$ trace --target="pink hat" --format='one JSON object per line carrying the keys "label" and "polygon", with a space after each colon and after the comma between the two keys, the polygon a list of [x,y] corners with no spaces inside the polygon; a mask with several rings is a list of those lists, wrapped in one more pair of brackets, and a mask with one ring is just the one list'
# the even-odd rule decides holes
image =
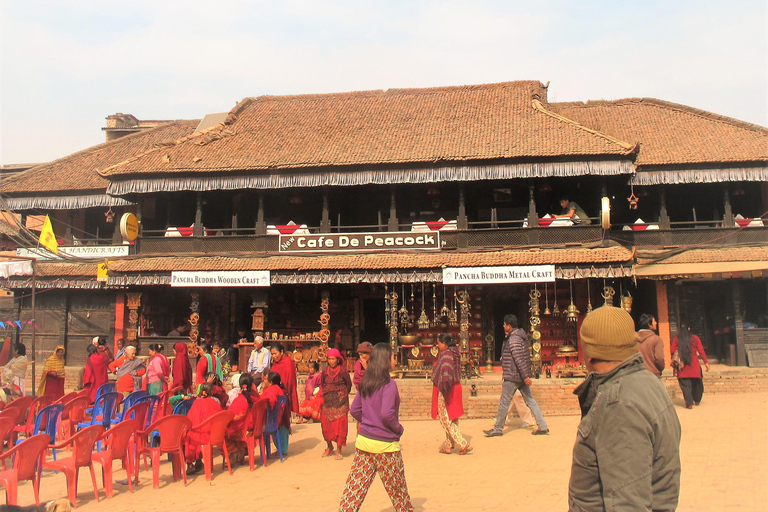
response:
{"label": "pink hat", "polygon": [[335,348],[334,348],[327,350],[327,357],[334,357],[338,359],[342,359],[342,356],[339,350]]}

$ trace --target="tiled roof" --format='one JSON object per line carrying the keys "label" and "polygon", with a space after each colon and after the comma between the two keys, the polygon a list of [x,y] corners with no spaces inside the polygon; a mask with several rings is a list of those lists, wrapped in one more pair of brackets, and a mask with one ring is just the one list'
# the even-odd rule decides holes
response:
{"label": "tiled roof", "polygon": [[267,96],[245,99],[231,111],[225,123],[178,141],[174,146],[160,148],[101,171],[104,176],[139,174],[169,175],[181,173],[216,172],[409,163],[459,162],[494,159],[608,156],[624,156],[634,153],[635,146],[586,128],[547,111],[540,103],[546,103],[546,88],[537,80],[483,85],[419,89],[400,89],[315,95]]}
{"label": "tiled roof", "polygon": [[626,141],[640,142],[640,149],[635,162],[638,167],[655,165],[768,161],[768,128],[755,125],[681,105],[650,98],[632,98],[612,101],[596,101],[548,104],[548,108],[587,127]]}
{"label": "tiled roof", "polygon": [[87,276],[95,278],[97,270],[97,263],[70,263],[39,261],[36,266],[36,273],[38,277],[54,277],[77,276]]}
{"label": "tiled roof", "polygon": [[109,270],[123,273],[189,271],[260,270],[285,271],[334,270],[439,269],[446,266],[457,267],[508,265],[559,264],[592,264],[596,265],[627,262],[632,259],[632,251],[619,245],[605,248],[578,248],[462,253],[436,253],[350,254],[299,256],[238,257],[226,256],[187,256],[149,257],[119,260],[110,263]]}
{"label": "tiled roof", "polygon": [[192,133],[200,120],[183,120],[181,121],[170,121],[155,128],[149,129],[89,148],[48,163],[38,165],[2,181],[0,191],[4,194],[20,195],[34,193],[64,192],[73,194],[84,191],[105,191],[108,181],[99,175],[97,171],[153,148],[157,145],[172,141]]}
{"label": "tiled roof", "polygon": [[654,263],[666,264],[693,263],[736,262],[761,261],[768,261],[768,246],[760,247],[730,247],[689,249],[677,253],[660,250],[638,251],[637,259],[638,265],[648,265]]}

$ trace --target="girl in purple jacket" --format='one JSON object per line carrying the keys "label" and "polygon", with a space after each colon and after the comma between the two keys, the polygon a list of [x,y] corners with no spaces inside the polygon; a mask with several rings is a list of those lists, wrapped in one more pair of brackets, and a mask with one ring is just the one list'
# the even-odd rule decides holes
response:
{"label": "girl in purple jacket", "polygon": [[376,474],[378,473],[396,512],[412,512],[413,508],[408,491],[399,441],[404,429],[398,420],[400,399],[395,381],[391,379],[390,372],[394,370],[396,361],[388,343],[378,343],[372,349],[369,363],[350,410],[351,415],[361,423],[356,441],[356,452],[341,500],[339,511],[358,511]]}

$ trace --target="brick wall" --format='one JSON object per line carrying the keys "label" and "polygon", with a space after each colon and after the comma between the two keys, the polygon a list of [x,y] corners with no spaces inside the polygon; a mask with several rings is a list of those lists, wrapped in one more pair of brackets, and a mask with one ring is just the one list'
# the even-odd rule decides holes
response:
{"label": "brick wall", "polygon": [[[574,388],[584,379],[539,379],[533,381],[532,392],[545,416],[571,415],[580,415],[577,398],[573,394]],[[705,401],[707,393],[740,393],[768,391],[768,369],[759,368],[739,368],[720,371],[714,370],[704,375]],[[498,402],[501,392],[501,380],[472,379],[463,386],[465,418],[494,418],[498,409]],[[431,419],[431,381],[419,379],[403,379],[397,381],[401,398],[400,419],[416,420]],[[663,381],[671,398],[683,398],[676,377],[664,377]],[[474,383],[477,393],[476,397],[471,397],[471,387]]]}

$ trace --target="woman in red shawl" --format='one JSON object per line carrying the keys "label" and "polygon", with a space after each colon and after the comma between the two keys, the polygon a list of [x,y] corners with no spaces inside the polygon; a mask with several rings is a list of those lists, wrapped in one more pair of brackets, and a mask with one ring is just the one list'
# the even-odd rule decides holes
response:
{"label": "woman in red shawl", "polygon": [[83,378],[83,387],[89,389],[89,397],[92,403],[95,401],[98,388],[102,385],[108,382],[108,364],[103,356],[98,351],[96,346],[89,344],[86,349],[87,355],[86,363]]}
{"label": "woman in red shawl", "polygon": [[188,357],[186,344],[183,342],[178,342],[174,345],[175,357],[172,373],[173,379],[173,388],[181,387],[183,392],[189,392],[192,385],[192,368]]}
{"label": "woman in red shawl", "polygon": [[432,412],[433,419],[438,418],[446,434],[446,440],[439,453],[450,454],[455,446],[459,447],[459,455],[466,455],[472,448],[462,435],[458,426],[458,420],[464,413],[462,401],[460,354],[455,340],[448,333],[442,333],[438,338],[437,345],[440,351],[438,358],[434,366],[432,379],[433,383]]}
{"label": "woman in red shawl", "polygon": [[[262,390],[261,397],[268,400],[268,409],[272,410],[276,406],[278,397],[286,394],[280,376],[277,372],[272,371],[264,374],[262,380]],[[283,456],[287,455],[288,443],[290,431],[290,411],[287,406],[281,409],[280,417],[281,417],[278,433],[280,440]]]}
{"label": "woman in red shawl", "polygon": [[[194,400],[187,416],[192,422],[193,428],[218,412],[223,410],[217,399],[211,397],[213,385],[210,383],[205,383],[200,386],[200,391],[198,397]],[[202,446],[209,441],[210,431],[203,431],[189,431],[186,437],[185,448],[185,457],[188,464],[187,474],[193,474],[199,471],[203,468],[202,454]]]}
{"label": "woman in red shawl", "polygon": [[321,388],[324,400],[321,411],[321,423],[323,436],[328,446],[322,456],[330,456],[334,451],[333,444],[334,440],[337,444],[335,458],[340,461],[343,457],[341,451],[346,444],[348,430],[349,394],[352,384],[344,359],[338,349],[333,348],[327,351],[328,365],[322,373],[321,382]]}
{"label": "woman in red shawl", "polygon": [[707,372],[711,369],[700,338],[690,332],[690,326],[681,323],[678,335],[672,340],[670,349],[674,360],[674,355],[677,350],[680,363],[675,371],[684,399],[686,408],[690,409],[695,405],[700,405],[704,390],[702,376],[703,376],[699,358],[704,361]]}
{"label": "woman in red shawl", "polygon": [[287,412],[290,423],[290,412],[297,414],[299,413],[299,405],[297,389],[297,375],[295,363],[292,358],[285,355],[285,351],[283,345],[278,342],[274,342],[270,348],[272,362],[271,371],[278,373],[280,375],[283,388],[287,397]]}
{"label": "woman in red shawl", "polygon": [[227,432],[228,450],[232,459],[242,461],[246,450],[245,435],[246,431],[253,429],[252,418],[251,412],[253,405],[259,398],[259,394],[253,379],[253,376],[249,373],[240,374],[239,383],[240,392],[227,409],[235,414],[229,425]]}

